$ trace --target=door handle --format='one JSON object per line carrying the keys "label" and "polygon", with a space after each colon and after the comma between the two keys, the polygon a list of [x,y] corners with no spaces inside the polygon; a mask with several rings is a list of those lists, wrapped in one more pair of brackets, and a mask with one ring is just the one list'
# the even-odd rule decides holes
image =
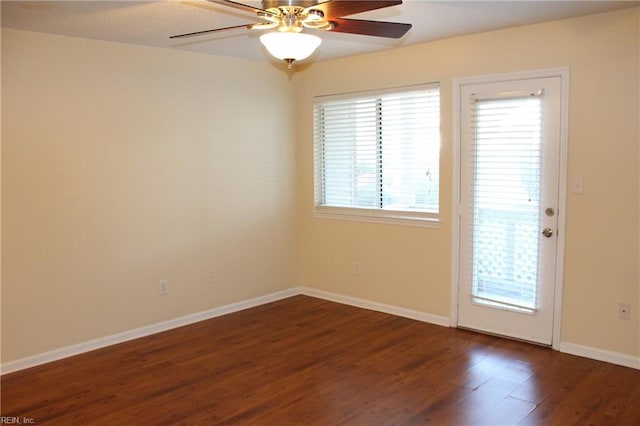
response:
{"label": "door handle", "polygon": [[553,235],[553,231],[551,228],[547,227],[542,230],[542,235],[547,238],[549,238]]}

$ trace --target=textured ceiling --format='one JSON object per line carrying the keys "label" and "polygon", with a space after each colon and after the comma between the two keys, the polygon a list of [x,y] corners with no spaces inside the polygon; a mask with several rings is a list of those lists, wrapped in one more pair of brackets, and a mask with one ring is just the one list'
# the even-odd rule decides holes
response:
{"label": "textured ceiling", "polygon": [[[2,26],[61,35],[192,51],[208,54],[238,57],[254,60],[266,60],[268,56],[258,41],[259,31],[249,31],[243,28],[187,39],[169,40],[171,35],[256,22],[255,16],[251,13],[202,0],[180,1],[2,1]],[[340,33],[318,32],[324,42],[310,60],[324,60],[414,44],[455,36],[604,12],[639,5],[639,1],[440,1],[406,0],[400,5],[348,17],[355,18],[410,23],[414,26],[402,39],[396,40]],[[248,0],[243,3],[262,8],[259,1]]]}

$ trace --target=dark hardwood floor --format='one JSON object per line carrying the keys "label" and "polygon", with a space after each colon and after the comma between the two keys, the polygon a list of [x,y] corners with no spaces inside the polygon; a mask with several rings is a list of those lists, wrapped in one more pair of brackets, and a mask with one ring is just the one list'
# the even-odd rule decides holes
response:
{"label": "dark hardwood floor", "polygon": [[451,329],[302,296],[295,297],[3,376],[1,380],[2,415],[31,419],[40,424],[82,425],[229,424],[288,425],[466,425],[640,425],[640,371],[564,354],[538,346],[455,329]]}

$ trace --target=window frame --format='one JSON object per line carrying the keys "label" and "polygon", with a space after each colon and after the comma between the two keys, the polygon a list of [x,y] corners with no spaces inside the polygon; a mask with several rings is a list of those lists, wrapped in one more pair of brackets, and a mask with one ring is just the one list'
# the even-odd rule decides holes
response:
{"label": "window frame", "polygon": [[[438,99],[438,157],[437,161],[438,167],[438,193],[437,212],[432,212],[361,207],[353,206],[333,206],[321,204],[323,199],[324,181],[321,176],[322,164],[322,137],[317,135],[316,110],[320,105],[336,101],[353,100],[380,97],[387,95],[424,90],[436,90],[441,97],[441,86],[439,82],[433,82],[414,85],[366,91],[361,91],[338,94],[316,96],[313,100],[313,116],[314,172],[313,176],[314,182],[314,203],[313,216],[322,219],[331,219],[423,227],[432,228],[439,228],[441,212],[440,169],[442,137],[441,103]],[[380,129],[378,122],[376,132]],[[379,193],[384,194],[381,188]],[[380,181],[380,186],[384,185]]]}

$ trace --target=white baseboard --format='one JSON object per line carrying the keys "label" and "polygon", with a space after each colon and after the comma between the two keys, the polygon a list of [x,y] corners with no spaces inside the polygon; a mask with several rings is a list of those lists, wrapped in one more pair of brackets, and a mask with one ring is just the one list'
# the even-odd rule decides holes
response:
{"label": "white baseboard", "polygon": [[606,362],[636,369],[640,369],[640,357],[636,357],[629,355],[595,348],[566,342],[560,342],[558,349],[560,352]]}
{"label": "white baseboard", "polygon": [[450,323],[448,318],[399,307],[304,287],[294,287],[282,291],[196,313],[100,338],[12,361],[0,365],[0,374],[6,374],[102,348],[158,333],[246,309],[297,295],[305,295],[357,307],[373,310],[416,320],[448,327]]}
{"label": "white baseboard", "polygon": [[[298,295],[304,295],[343,304],[390,314],[446,327],[451,327],[450,319],[446,317],[344,295],[324,291],[306,287],[295,287],[289,289],[185,316],[155,324],[150,325],[58,349],[13,361],[0,365],[0,374],[6,374],[113,345],[158,333],[209,319]],[[640,369],[640,358],[629,355],[599,349],[561,341],[558,350],[562,352],[636,369]]]}
{"label": "white baseboard", "polygon": [[400,307],[380,303],[358,298],[319,290],[305,287],[300,287],[301,294],[326,300],[343,304],[390,314],[419,321],[447,327],[450,327],[450,319],[446,317],[435,315]]}
{"label": "white baseboard", "polygon": [[147,336],[194,323],[254,307],[300,294],[300,288],[291,288],[282,291],[223,306],[150,325],[141,327],[120,333],[88,341],[5,363],[0,366],[1,375],[47,363],[124,342]]}
{"label": "white baseboard", "polygon": [[[353,297],[305,287],[300,287],[300,294],[318,298],[334,302],[377,311],[412,319],[441,326],[450,327],[451,323],[448,317],[440,316],[370,301]],[[640,357],[636,357],[629,355],[566,342],[560,342],[558,349],[560,352],[606,362],[636,369],[640,369]]]}

